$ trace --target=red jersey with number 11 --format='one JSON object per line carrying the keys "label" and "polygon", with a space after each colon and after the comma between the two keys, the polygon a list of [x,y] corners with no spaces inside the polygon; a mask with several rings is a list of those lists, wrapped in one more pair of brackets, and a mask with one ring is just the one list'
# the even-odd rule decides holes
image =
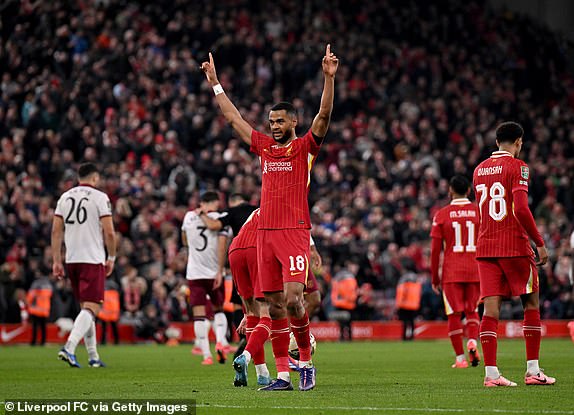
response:
{"label": "red jersey with number 11", "polygon": [[479,227],[479,216],[478,207],[466,198],[452,200],[449,206],[440,209],[434,217],[430,237],[442,239],[443,243],[444,256],[442,270],[442,283],[466,282],[479,282],[478,269],[476,258],[476,237]]}
{"label": "red jersey with number 11", "polygon": [[535,254],[530,245],[528,234],[514,215],[514,193],[520,191],[528,191],[529,173],[528,166],[522,161],[512,156],[508,151],[495,151],[490,158],[480,163],[474,171],[473,180],[475,192],[479,205],[481,222],[477,243],[477,258],[493,258],[527,256],[531,256]]}
{"label": "red jersey with number 11", "polygon": [[311,225],[308,202],[308,193],[310,181],[310,172],[320,148],[310,130],[304,136],[293,139],[287,146],[280,146],[270,137],[253,130],[251,137],[251,151],[259,156],[262,170],[262,181],[259,229],[310,229]]}

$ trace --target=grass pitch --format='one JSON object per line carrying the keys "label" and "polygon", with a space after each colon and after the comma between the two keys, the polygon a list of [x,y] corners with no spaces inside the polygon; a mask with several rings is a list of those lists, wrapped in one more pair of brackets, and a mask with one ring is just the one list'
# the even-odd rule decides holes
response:
{"label": "grass pitch", "polygon": [[[248,388],[233,388],[232,383],[234,373],[230,361],[226,365],[202,366],[200,357],[190,355],[190,345],[171,347],[151,345],[99,347],[100,355],[109,367],[102,369],[87,368],[87,355],[82,345],[76,354],[83,369],[73,369],[56,358],[59,346],[38,347],[18,346],[0,348],[0,401],[11,399],[196,399],[198,414],[277,414],[296,413],[323,414],[365,414],[370,413],[393,414],[455,413],[478,414],[574,414],[574,343],[566,339],[542,339],[541,363],[550,375],[557,378],[556,386],[526,387],[523,382],[525,367],[524,341],[518,340],[502,340],[499,345],[499,365],[505,376],[519,384],[517,388],[486,389],[482,385],[484,368],[450,369],[454,359],[449,341],[319,343],[314,361],[318,369],[316,390],[304,393],[297,391],[268,393],[256,391],[254,368],[250,367]],[[295,390],[298,384],[298,374],[292,374]],[[4,414],[4,407],[0,404],[0,414]],[[269,364],[273,375],[275,365]]]}

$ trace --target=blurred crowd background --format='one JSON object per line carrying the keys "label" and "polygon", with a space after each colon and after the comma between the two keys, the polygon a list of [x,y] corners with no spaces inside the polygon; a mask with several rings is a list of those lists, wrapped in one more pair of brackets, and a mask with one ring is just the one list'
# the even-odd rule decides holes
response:
{"label": "blurred crowd background", "polygon": [[[112,198],[119,250],[115,270],[108,283],[119,289],[124,322],[148,313],[164,322],[190,319],[185,289],[186,254],[179,237],[184,212],[197,206],[202,191],[219,190],[224,207],[229,193],[245,193],[258,205],[260,180],[259,162],[229,129],[198,66],[212,50],[221,84],[246,119],[260,131],[266,132],[268,107],[281,100],[291,100],[299,111],[299,134],[305,133],[318,109],[322,87],[321,59],[327,42],[340,59],[331,127],[313,172],[309,198],[315,240],[324,262],[318,276],[324,299],[318,318],[327,319],[331,309],[331,281],[354,277],[357,283],[355,319],[396,320],[395,291],[400,277],[413,274],[423,285],[419,318],[444,319],[442,299],[431,291],[429,274],[430,228],[434,212],[448,203],[448,179],[457,172],[471,177],[474,167],[495,149],[494,128],[502,120],[520,121],[526,132],[521,156],[531,167],[530,204],[552,258],[540,271],[543,318],[574,318],[573,288],[567,276],[572,272],[574,197],[574,63],[567,56],[573,45],[534,20],[506,11],[492,11],[486,1],[421,2],[412,0],[316,1],[276,0],[174,1],[83,0],[78,2],[7,0],[1,3],[0,96],[0,322],[19,322],[26,291],[36,278],[51,276],[50,230],[55,203],[60,194],[75,184],[77,167],[81,161],[95,161],[104,176],[100,187]],[[54,289],[50,319],[76,316],[68,281],[51,281]],[[503,318],[521,317],[521,305],[509,301],[503,308]]]}

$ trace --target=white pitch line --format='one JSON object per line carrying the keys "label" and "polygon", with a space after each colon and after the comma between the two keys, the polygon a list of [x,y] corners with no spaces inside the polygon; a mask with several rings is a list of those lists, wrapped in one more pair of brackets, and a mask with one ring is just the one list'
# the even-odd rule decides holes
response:
{"label": "white pitch line", "polygon": [[[437,412],[444,412],[461,413],[470,411],[477,412],[492,413],[533,414],[547,414],[570,415],[574,415],[574,411],[550,410],[535,410],[489,409],[467,408],[463,409],[455,408],[415,408],[393,407],[320,407],[298,406],[264,406],[250,407],[238,405],[204,404],[197,404],[197,408],[215,408],[238,409],[282,409],[305,410],[318,410],[336,411],[349,410],[347,411],[386,412],[398,411],[401,412],[426,412],[430,413]],[[4,405],[5,401],[0,401],[0,405]]]}
{"label": "white pitch line", "polygon": [[339,411],[346,410],[350,411],[383,412],[387,412],[398,411],[405,412],[409,411],[414,412],[444,412],[461,413],[470,411],[477,412],[491,413],[534,414],[548,414],[573,415],[574,411],[550,410],[537,410],[487,409],[467,408],[463,409],[455,408],[415,408],[393,407],[333,407],[285,406],[242,406],[238,405],[202,404],[197,404],[197,408],[216,408],[239,409],[271,409],[304,410],[316,410]]}

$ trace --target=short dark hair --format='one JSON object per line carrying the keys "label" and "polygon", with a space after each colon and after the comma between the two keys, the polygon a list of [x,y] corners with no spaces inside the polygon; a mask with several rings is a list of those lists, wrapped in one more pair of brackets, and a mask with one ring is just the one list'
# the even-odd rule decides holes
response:
{"label": "short dark hair", "polygon": [[291,103],[287,102],[280,102],[276,104],[269,110],[272,111],[278,111],[285,110],[290,116],[294,118],[297,116],[297,112],[295,108]]}
{"label": "short dark hair", "polygon": [[459,174],[454,176],[450,179],[449,185],[456,194],[462,195],[465,195],[468,191],[470,187],[470,181],[464,176]]}
{"label": "short dark hair", "polygon": [[243,193],[234,193],[229,196],[229,200],[230,202],[235,201],[239,201],[248,202],[249,199],[247,195]]}
{"label": "short dark hair", "polygon": [[98,173],[98,170],[95,164],[91,163],[84,163],[79,166],[78,171],[78,176],[81,180],[82,179],[86,178],[94,173]]}
{"label": "short dark hair", "polygon": [[206,191],[201,197],[200,201],[204,203],[208,203],[219,200],[219,196],[217,192],[211,191]]}
{"label": "short dark hair", "polygon": [[497,127],[496,132],[496,138],[499,143],[513,143],[524,135],[524,131],[521,125],[515,122],[509,121],[508,122],[504,122]]}

